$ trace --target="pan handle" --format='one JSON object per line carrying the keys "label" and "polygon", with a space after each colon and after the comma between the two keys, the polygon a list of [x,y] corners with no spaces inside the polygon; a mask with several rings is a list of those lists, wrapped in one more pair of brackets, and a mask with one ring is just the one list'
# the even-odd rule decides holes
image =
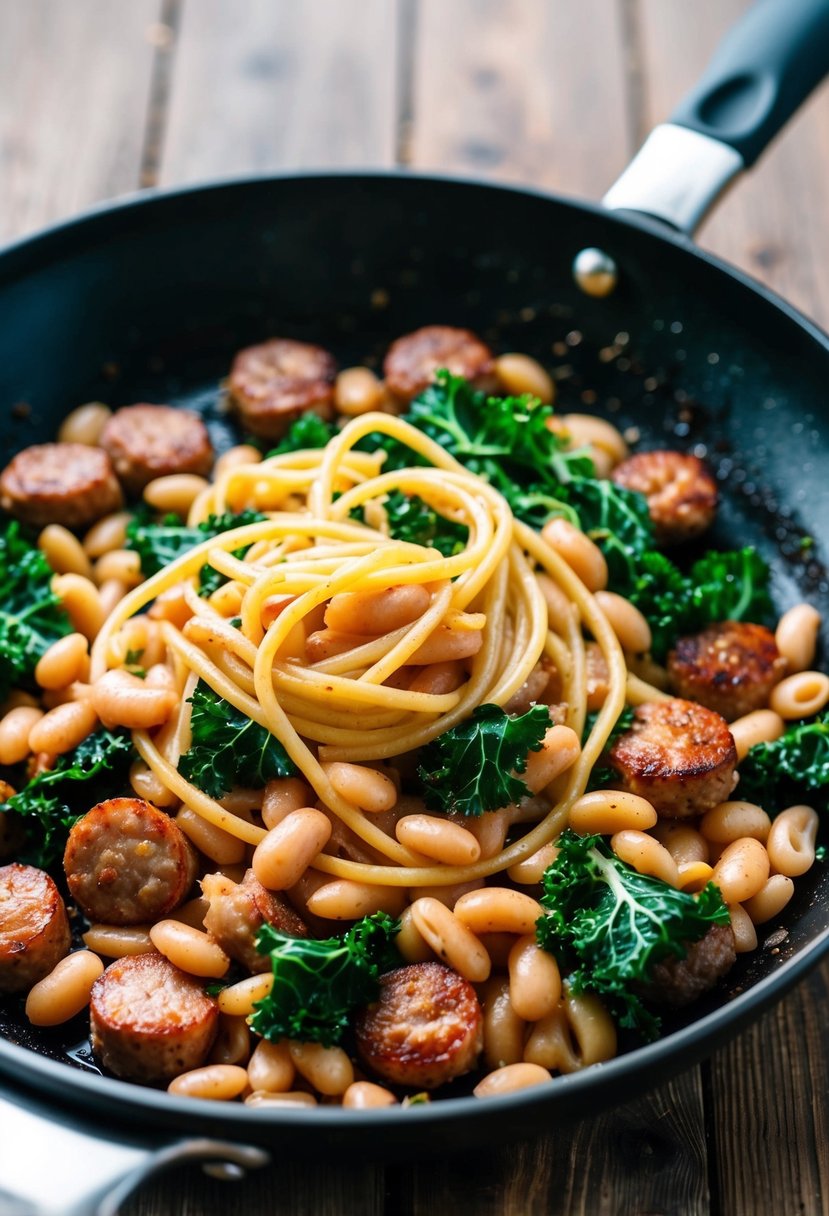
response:
{"label": "pan handle", "polygon": [[0,1089],[0,1216],[114,1216],[129,1193],[150,1175],[188,1161],[200,1161],[220,1177],[231,1180],[270,1163],[270,1155],[259,1147],[204,1138],[193,1138],[167,1142],[90,1124],[56,1109],[41,1106],[37,1100]]}
{"label": "pan handle", "polygon": [[657,126],[626,170],[608,192],[602,202],[608,209],[637,211],[658,218],[691,236],[725,187],[744,169],[748,169],[829,70],[829,0],[757,0],[722,40],[699,83],[681,100],[667,123]]}

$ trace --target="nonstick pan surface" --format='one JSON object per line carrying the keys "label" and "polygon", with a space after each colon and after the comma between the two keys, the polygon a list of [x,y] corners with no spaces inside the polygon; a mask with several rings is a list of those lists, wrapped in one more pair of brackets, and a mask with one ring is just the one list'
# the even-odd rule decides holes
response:
{"label": "nonstick pan surface", "polygon": [[[641,446],[672,445],[705,454],[720,479],[724,504],[711,545],[755,544],[772,564],[774,601],[781,610],[805,596],[829,618],[825,536],[829,530],[829,417],[824,394],[829,375],[829,340],[814,326],[762,288],[657,226],[537,193],[445,179],[380,174],[285,177],[229,183],[120,204],[50,231],[0,254],[0,440],[5,454],[53,436],[63,415],[83,400],[100,399],[117,406],[139,400],[168,401],[202,408],[219,445],[231,442],[218,385],[236,348],[277,333],[318,341],[334,350],[342,364],[378,361],[391,339],[422,324],[438,322],[475,328],[498,350],[525,350],[556,371],[560,409],[598,412],[641,434]],[[324,1135],[331,1147],[366,1147],[366,1135],[382,1128],[382,1151],[395,1152],[445,1148],[439,1129],[450,1124],[455,1147],[508,1131],[519,1136],[633,1096],[637,1090],[697,1061],[779,996],[824,954],[829,944],[829,878],[818,864],[757,953],[741,959],[724,986],[685,1017],[668,1023],[664,1039],[603,1065],[493,1104],[461,1096],[395,1112],[256,1112],[242,1106],[191,1102],[99,1076],[81,1047],[83,1024],[34,1033],[15,1003],[0,1011],[0,1073],[62,1101],[113,1119],[171,1130],[221,1134],[300,1148]],[[619,263],[619,288],[606,300],[587,300],[572,283],[573,255],[586,246],[602,247]]]}

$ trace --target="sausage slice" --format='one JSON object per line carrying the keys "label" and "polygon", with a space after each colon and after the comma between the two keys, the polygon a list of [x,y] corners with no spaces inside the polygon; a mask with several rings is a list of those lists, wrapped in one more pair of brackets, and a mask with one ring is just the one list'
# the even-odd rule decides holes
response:
{"label": "sausage slice", "polygon": [[196,853],[188,840],[170,817],[141,798],[117,797],[99,803],[77,822],[70,831],[64,857],[64,866],[70,892],[84,913],[94,922],[121,925],[141,924],[162,918],[184,902],[195,878],[197,863]]}
{"label": "sausage slice", "polygon": [[679,639],[675,648],[668,656],[668,668],[672,688],[679,696],[699,702],[731,721],[766,705],[772,690],[785,673],[786,663],[779,652],[772,632],[763,626],[745,622],[727,621],[710,626],[699,634]]}
{"label": "sausage slice", "polygon": [[146,1084],[164,1082],[203,1063],[217,1034],[219,1010],[216,1000],[205,993],[200,982],[177,968],[158,952],[123,957],[110,965],[92,986],[90,1006],[90,1025],[93,1050],[105,1068],[119,1077]]}
{"label": "sausage slice", "polygon": [[58,523],[70,528],[83,528],[105,515],[119,509],[123,501],[120,487],[108,455],[99,449],[78,443],[50,443],[29,447],[18,453],[0,474],[0,507],[26,524],[37,527]]}
{"label": "sausage slice", "polygon": [[692,1003],[717,983],[731,968],[736,960],[734,936],[731,925],[712,925],[703,938],[688,944],[686,958],[675,957],[663,960],[652,968],[649,982],[642,994],[655,1003],[672,1007],[681,1007]]}
{"label": "sausage slice", "polygon": [[490,380],[494,365],[493,352],[475,334],[466,329],[440,325],[430,325],[398,338],[391,346],[385,358],[383,368],[387,388],[399,401],[407,402],[433,382],[437,371],[444,368],[456,375],[464,377],[478,387],[486,389],[493,387]]}
{"label": "sausage slice", "polygon": [[26,991],[51,972],[58,962],[69,953],[71,941],[70,927],[64,903],[52,879],[44,872],[34,867],[13,863],[0,868],[0,992],[12,993]]}
{"label": "sausage slice", "polygon": [[303,920],[281,896],[264,888],[251,869],[247,869],[242,882],[238,884],[220,874],[206,874],[201,883],[203,894],[211,902],[203,924],[229,956],[253,973],[261,973],[270,969],[270,959],[256,950],[255,939],[264,922],[270,924],[279,931],[294,937],[308,937],[308,930]]}
{"label": "sausage slice", "polygon": [[169,406],[142,403],[118,409],[107,422],[100,437],[100,445],[109,455],[120,482],[131,497],[139,497],[147,484],[157,477],[180,473],[207,475],[213,467],[214,453],[206,427],[198,415],[190,411]]}
{"label": "sausage slice", "polygon": [[329,352],[319,346],[285,338],[275,338],[261,344],[244,349],[237,354],[232,365],[228,382],[229,393],[238,410],[243,427],[254,435],[270,440],[279,439],[298,416],[305,412],[313,412],[327,420],[333,417],[333,389],[337,368],[336,360]]}
{"label": "sausage slice", "polygon": [[733,788],[737,757],[734,741],[724,719],[712,710],[681,698],[644,703],[635,709],[632,729],[618,737],[608,754],[609,762],[620,778],[624,788],[649,800],[660,814],[668,818],[683,818],[702,813],[728,798]]}
{"label": "sausage slice", "polygon": [[646,497],[657,540],[662,545],[678,544],[698,536],[709,528],[715,516],[718,500],[718,492],[715,480],[703,462],[696,456],[672,450],[656,450],[635,454],[617,465],[611,473],[611,480],[622,487],[639,492]]}
{"label": "sausage slice", "polygon": [[357,1049],[362,1060],[374,1073],[387,1081],[409,1087],[433,1089],[469,1071],[475,1066],[483,1044],[482,1011],[473,987],[455,972],[437,962],[423,962],[397,969],[382,977],[379,1000],[360,1013],[356,1025]]}

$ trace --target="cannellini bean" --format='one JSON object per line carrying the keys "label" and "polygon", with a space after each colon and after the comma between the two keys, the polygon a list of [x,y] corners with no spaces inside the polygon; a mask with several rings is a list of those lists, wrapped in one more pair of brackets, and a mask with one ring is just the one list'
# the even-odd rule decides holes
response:
{"label": "cannellini bean", "polygon": [[112,412],[106,405],[98,402],[89,402],[76,408],[65,417],[57,433],[58,443],[79,443],[89,446],[97,446],[104,427]]}
{"label": "cannellini bean", "polygon": [[33,986],[26,1000],[26,1015],[31,1023],[38,1026],[55,1026],[68,1021],[88,1005],[92,986],[104,969],[101,959],[86,949],[71,954],[61,960],[52,972]]}
{"label": "cannellini bean", "polygon": [[538,361],[528,355],[517,353],[510,353],[497,357],[494,364],[494,371],[506,395],[518,396],[528,394],[539,399],[543,404],[551,404],[555,396],[555,389],[553,381],[549,374]]}
{"label": "cannellini bean", "polygon": [[652,642],[651,629],[643,614],[628,600],[614,592],[600,590],[595,593],[596,602],[606,617],[624,651],[634,654],[641,654],[650,650]]}
{"label": "cannellini bean", "polygon": [[173,513],[185,518],[195,499],[210,485],[206,479],[195,474],[179,473],[156,478],[147,484],[143,493],[144,500],[159,511]]}
{"label": "cannellini bean", "polygon": [[27,705],[19,705],[6,713],[0,722],[0,765],[14,765],[24,760],[30,754],[29,737],[33,726],[43,718],[43,711],[35,706]]}
{"label": "cannellini bean", "polygon": [[126,529],[132,517],[129,512],[117,512],[104,517],[91,526],[83,538],[83,549],[89,559],[97,559],[113,549],[121,549],[125,546],[127,536]]}
{"label": "cannellini bean", "polygon": [[684,865],[709,861],[709,843],[699,831],[685,824],[674,821],[661,820],[655,825],[652,834],[667,850],[680,868]]}
{"label": "cannellini bean", "polygon": [[398,820],[395,830],[398,841],[406,847],[449,866],[460,866],[473,863],[480,857],[480,845],[472,833],[455,823],[429,815],[409,815]]}
{"label": "cannellini bean", "polygon": [[601,551],[593,541],[568,521],[562,518],[553,518],[542,529],[541,536],[570,567],[587,588],[592,593],[607,587],[608,575],[607,563]]}
{"label": "cannellini bean", "polygon": [[249,1060],[251,1035],[247,1020],[242,1017],[231,1017],[220,1013],[218,1034],[210,1053],[209,1063],[213,1064],[245,1066]]}
{"label": "cannellini bean", "polygon": [[255,874],[263,886],[271,890],[286,890],[295,884],[319,852],[324,848],[331,836],[331,822],[322,811],[306,807],[291,812],[273,828],[255,849],[251,863]]}
{"label": "cannellini bean", "polygon": [[265,827],[270,829],[275,827],[292,812],[308,806],[312,799],[312,792],[305,782],[297,778],[272,779],[266,786],[262,800],[261,812]]}
{"label": "cannellini bean", "polygon": [[767,840],[768,857],[775,871],[791,878],[797,877],[809,870],[814,863],[816,838],[819,825],[819,817],[813,808],[805,805],[796,805],[781,812],[773,821]]}
{"label": "cannellini bean", "polygon": [[625,791],[609,790],[595,790],[581,796],[571,807],[569,817],[569,826],[580,835],[609,834],[630,829],[646,830],[657,824],[657,813],[652,804],[642,797]]}
{"label": "cannellini bean", "polygon": [[707,839],[715,843],[728,844],[742,837],[751,837],[763,843],[767,840],[772,821],[763,809],[752,803],[734,800],[724,802],[705,813],[700,823],[700,832]]}
{"label": "cannellini bean", "polygon": [[507,1065],[488,1074],[473,1089],[474,1096],[478,1098],[491,1098],[552,1081],[551,1073],[540,1065],[524,1062]]}
{"label": "cannellini bean", "polygon": [[431,597],[427,588],[417,583],[391,587],[375,592],[352,592],[337,594],[329,601],[324,620],[327,627],[342,633],[360,635],[382,635],[407,625],[419,618],[430,605]]}
{"label": "cannellini bean", "polygon": [[536,922],[543,913],[543,909],[539,902],[528,895],[508,888],[494,886],[471,892],[461,897],[455,905],[454,914],[472,933],[505,932],[523,935],[534,933]]}
{"label": "cannellini bean", "polygon": [[787,611],[779,620],[775,634],[775,641],[781,656],[786,660],[789,673],[797,673],[807,670],[814,661],[817,644],[818,632],[821,622],[821,615],[812,605],[800,603]]}
{"label": "cannellini bean", "polygon": [[307,908],[310,913],[327,919],[352,920],[380,911],[396,916],[402,912],[405,901],[404,889],[384,885],[365,883],[344,879],[337,879],[320,885],[307,899]]}
{"label": "cannellini bean", "polygon": [[521,778],[533,794],[538,793],[574,764],[580,754],[581,746],[579,737],[570,727],[556,724],[548,729],[543,739],[541,748],[528,752],[526,768]]}
{"label": "cannellini bean", "polygon": [[232,447],[218,457],[214,467],[214,475],[217,480],[233,469],[243,465],[260,463],[262,459],[262,452],[252,445],[243,444]]}
{"label": "cannellini bean", "polygon": [[738,954],[751,952],[757,948],[758,940],[754,925],[747,911],[739,904],[735,904],[729,907],[729,912],[732,930],[734,934],[735,949]]}
{"label": "cannellini bean", "polygon": [[72,750],[94,730],[97,723],[96,710],[90,701],[82,700],[62,704],[52,709],[35,723],[30,730],[28,744],[30,750],[37,753],[41,752],[59,755]]}
{"label": "cannellini bean", "polygon": [[784,679],[773,688],[769,701],[770,708],[785,720],[795,720],[814,715],[824,708],[829,700],[829,677],[825,673],[814,671],[801,671]]}
{"label": "cannellini bean", "polygon": [[789,902],[794,894],[794,883],[790,877],[778,873],[771,875],[758,893],[744,903],[743,907],[755,925],[765,923],[779,915]]}
{"label": "cannellini bean", "polygon": [[348,1055],[339,1046],[326,1047],[319,1043],[301,1043],[292,1041],[289,1045],[290,1057],[297,1071],[320,1093],[327,1096],[342,1095],[354,1081],[354,1070]]}
{"label": "cannellini bean", "polygon": [[96,923],[91,925],[88,931],[83,934],[83,940],[88,949],[99,955],[114,959],[137,954],[148,953],[155,948],[149,936],[150,925],[141,925],[121,926]]}
{"label": "cannellini bean", "polygon": [[274,978],[271,972],[251,976],[225,988],[218,994],[217,1001],[220,1012],[235,1016],[248,1016],[253,1013],[255,1004],[265,998],[273,986]]}
{"label": "cannellini bean", "polygon": [[177,813],[175,821],[200,852],[219,865],[237,864],[244,860],[246,853],[245,842],[204,819],[185,805]]}
{"label": "cannellini bean", "polygon": [[90,641],[94,639],[103,623],[105,616],[98,589],[87,577],[73,573],[55,575],[52,581],[52,589],[62,604],[74,628]]}
{"label": "cannellini bean", "polygon": [[253,1091],[259,1090],[276,1093],[289,1091],[294,1082],[296,1071],[287,1040],[272,1042],[261,1040],[253,1051],[247,1066],[248,1078]]}
{"label": "cannellini bean", "polygon": [[344,1093],[342,1103],[343,1107],[349,1109],[368,1109],[396,1105],[398,1100],[393,1093],[383,1087],[371,1082],[363,1081],[356,1081],[351,1084]]}
{"label": "cannellini bean", "polygon": [[653,876],[674,887],[678,886],[679,880],[677,865],[674,859],[665,847],[647,833],[632,829],[626,829],[614,834],[611,839],[611,847],[618,857],[642,874]]}
{"label": "cannellini bean", "polygon": [[71,633],[52,644],[44,653],[35,667],[35,679],[41,688],[49,690],[63,689],[75,681],[82,680],[88,674],[88,642],[85,636],[79,633]]}
{"label": "cannellini bean", "polygon": [[491,969],[491,962],[486,951],[478,939],[459,919],[456,915],[437,900],[426,898],[416,900],[411,906],[412,919],[418,931],[437,956],[470,982],[477,983],[487,980]]}
{"label": "cannellini bean", "polygon": [[365,766],[346,762],[333,762],[321,765],[335,792],[347,801],[365,811],[373,814],[390,810],[396,804],[398,793],[394,782],[385,774]]}
{"label": "cannellini bean", "polygon": [[712,881],[719,887],[726,902],[730,904],[739,904],[757,894],[763,887],[769,876],[769,855],[761,842],[751,837],[745,837],[737,840],[727,846],[715,864]]}
{"label": "cannellini bean", "polygon": [[230,1101],[242,1095],[247,1086],[247,1072],[242,1066],[228,1064],[210,1064],[181,1074],[168,1084],[168,1092],[179,1096],[220,1101]]}
{"label": "cannellini bean", "polygon": [[107,727],[122,726],[131,729],[148,729],[166,722],[178,706],[179,698],[175,692],[149,686],[141,679],[123,670],[114,669],[105,673],[92,687],[91,706]]}
{"label": "cannellini bean", "polygon": [[513,945],[509,955],[508,963],[511,1003],[516,1014],[527,1021],[536,1021],[552,1013],[561,997],[561,979],[557,962],[553,955],[542,949],[538,944],[534,934],[521,936]]}
{"label": "cannellini bean", "polygon": [[558,854],[558,848],[552,844],[546,844],[528,857],[512,865],[507,871],[507,875],[512,881],[521,885],[536,885],[541,882],[544,874]]}
{"label": "cannellini bean", "polygon": [[125,549],[114,549],[101,556],[95,563],[93,572],[95,581],[99,588],[106,582],[116,580],[131,588],[139,585],[143,580],[139,553]]}
{"label": "cannellini bean", "polygon": [[267,1108],[288,1108],[300,1106],[313,1107],[317,1105],[317,1100],[312,1094],[302,1091],[278,1093],[273,1093],[262,1091],[255,1091],[244,1099],[245,1105]]}
{"label": "cannellini bean", "polygon": [[522,1061],[526,1027],[526,1023],[516,1012],[511,1001],[509,980],[500,976],[490,978],[485,987],[483,1001],[484,1033],[484,1059],[487,1066],[493,1069]]}
{"label": "cannellini bean", "polygon": [[348,417],[353,417],[382,408],[385,398],[384,385],[368,367],[352,367],[343,370],[336,377],[334,388],[334,402],[339,413]]}
{"label": "cannellini bean", "polygon": [[769,709],[761,709],[752,712],[730,723],[729,728],[735,743],[739,763],[744,759],[752,747],[762,742],[773,742],[783,734],[785,725],[779,714]]}
{"label": "cannellini bean", "polygon": [[428,961],[434,958],[433,951],[417,929],[411,914],[411,907],[406,907],[400,916],[401,928],[395,939],[395,945],[404,960],[409,963]]}
{"label": "cannellini bean", "polygon": [[172,919],[165,919],[155,923],[149,931],[150,939],[155,947],[176,966],[190,974],[212,978],[222,978],[230,967],[230,959],[217,942],[204,932]]}
{"label": "cannellini bean", "polygon": [[627,444],[617,428],[605,420],[596,416],[582,413],[570,413],[559,416],[559,424],[568,435],[572,447],[589,446],[605,454],[610,458],[611,468],[628,457],[629,451]]}
{"label": "cannellini bean", "polygon": [[52,524],[42,530],[38,538],[38,547],[43,553],[52,569],[59,574],[74,573],[90,579],[92,571],[89,559],[80,541],[67,529],[60,525]]}

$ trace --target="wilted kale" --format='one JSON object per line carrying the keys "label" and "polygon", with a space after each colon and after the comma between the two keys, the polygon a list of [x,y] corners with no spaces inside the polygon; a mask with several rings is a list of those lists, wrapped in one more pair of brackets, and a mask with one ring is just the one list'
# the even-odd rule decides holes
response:
{"label": "wilted kale", "polygon": [[559,853],[544,875],[542,903],[549,910],[537,921],[537,938],[543,948],[555,954],[574,992],[593,991],[602,997],[622,1027],[638,1030],[647,1039],[658,1034],[659,1019],[645,1008],[638,990],[648,982],[654,965],[668,957],[686,957],[687,944],[703,937],[714,924],[727,924],[730,916],[718,889],[709,882],[697,897],[676,889],[656,878],[641,874],[615,856],[599,835],[582,837],[568,829],[558,841]]}
{"label": "wilted kale", "polygon": [[[169,514],[160,521],[155,521],[145,512],[141,512],[128,524],[125,548],[138,552],[143,576],[149,577],[161,570],[193,547],[226,531],[268,519],[266,515],[252,510],[245,510],[237,513],[227,512],[221,515],[211,515],[194,527],[184,526],[176,515]],[[209,595],[228,580],[206,563],[201,569],[199,593],[204,596]],[[233,552],[235,557],[243,558],[250,546],[245,546]]]}
{"label": "wilted kale", "polygon": [[17,860],[46,869],[62,856],[68,831],[81,815],[97,802],[120,793],[126,785],[128,768],[134,755],[129,732],[100,729],[89,736],[72,751],[57,757],[54,768],[37,775],[0,807],[2,812],[10,812],[19,819],[25,835],[25,844],[17,855]]}
{"label": "wilted kale", "polygon": [[417,773],[427,805],[433,809],[475,816],[518,802],[530,793],[526,785],[517,775],[525,771],[529,752],[539,750],[550,724],[549,709],[543,705],[534,706],[523,715],[512,717],[495,705],[487,704],[478,707],[469,718],[444,733],[422,749]]}
{"label": "wilted kale", "polygon": [[763,806],[771,815],[786,806],[800,802],[807,793],[818,804],[825,808],[829,799],[829,710],[815,718],[789,725],[782,736],[774,742],[755,744],[740,765],[739,797]]}
{"label": "wilted kale", "polygon": [[218,799],[238,784],[260,789],[270,780],[296,775],[297,770],[279,741],[268,730],[252,720],[216,693],[203,681],[198,682],[191,698],[191,747],[180,757],[179,770],[184,777],[211,797]]}
{"label": "wilted kale", "polygon": [[437,512],[418,496],[408,496],[397,490],[392,490],[384,503],[390,537],[395,539],[437,549],[446,558],[464,550],[468,538],[468,528],[445,517]]}
{"label": "wilted kale", "polygon": [[293,422],[280,442],[266,453],[266,458],[302,450],[324,448],[332,437],[337,433],[337,428],[326,422],[315,413],[309,412],[303,414]]}
{"label": "wilted kale", "polygon": [[286,1038],[330,1046],[340,1042],[354,1012],[378,997],[380,975],[402,965],[393,940],[400,928],[400,922],[381,912],[359,921],[341,937],[321,940],[290,937],[266,923],[261,928],[255,945],[262,954],[269,954],[274,980],[270,994],[256,1004],[250,1024],[256,1033],[271,1041]]}
{"label": "wilted kale", "polygon": [[12,685],[31,685],[35,665],[53,642],[71,631],[71,623],[50,586],[54,573],[42,552],[23,537],[18,521],[9,521],[0,527],[0,697],[5,696]]}

